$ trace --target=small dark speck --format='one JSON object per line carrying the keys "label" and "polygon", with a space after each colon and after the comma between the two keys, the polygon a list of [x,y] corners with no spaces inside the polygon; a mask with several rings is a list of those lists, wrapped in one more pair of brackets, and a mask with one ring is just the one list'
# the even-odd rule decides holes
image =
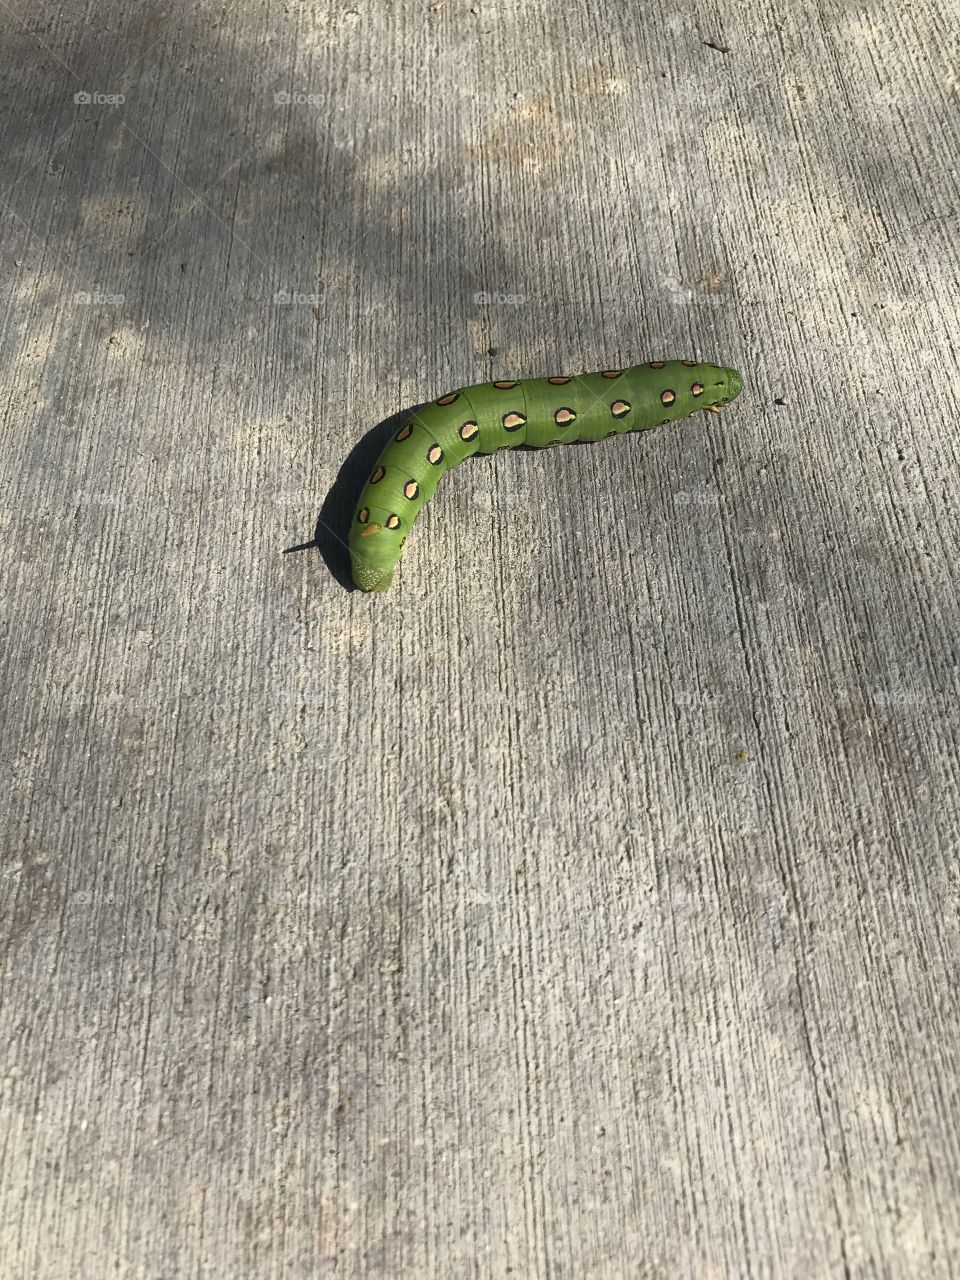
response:
{"label": "small dark speck", "polygon": [[498,349],[492,347],[488,349],[488,355],[492,357],[498,355]]}
{"label": "small dark speck", "polygon": [[730,52],[729,47],[711,40],[707,40],[702,42],[705,46],[723,54],[726,54]]}
{"label": "small dark speck", "polygon": [[180,269],[181,273],[185,273],[187,267],[187,263],[183,261],[180,265]]}
{"label": "small dark speck", "polygon": [[778,406],[785,406],[787,403],[786,397],[776,397],[773,403]]}

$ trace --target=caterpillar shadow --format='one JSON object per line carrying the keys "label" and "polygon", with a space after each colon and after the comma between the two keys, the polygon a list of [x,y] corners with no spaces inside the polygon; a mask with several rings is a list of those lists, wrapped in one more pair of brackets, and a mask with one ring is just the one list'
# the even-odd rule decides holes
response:
{"label": "caterpillar shadow", "polygon": [[386,444],[407,420],[424,408],[425,404],[418,404],[401,411],[380,422],[362,437],[346,457],[322,505],[312,540],[286,549],[284,554],[316,548],[320,553],[330,573],[338,583],[348,591],[357,590],[352,579],[348,541],[350,525],[361,492]]}

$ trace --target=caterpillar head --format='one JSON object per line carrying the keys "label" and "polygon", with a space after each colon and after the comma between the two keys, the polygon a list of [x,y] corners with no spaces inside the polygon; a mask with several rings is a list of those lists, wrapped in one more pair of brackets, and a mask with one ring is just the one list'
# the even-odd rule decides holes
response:
{"label": "caterpillar head", "polygon": [[660,372],[655,384],[658,389],[660,402],[666,412],[661,425],[686,416],[692,416],[702,410],[717,413],[739,395],[742,389],[741,375],[734,369],[714,364],[702,363],[692,360],[673,362],[654,362],[649,367]]}
{"label": "caterpillar head", "polygon": [[710,379],[709,385],[705,388],[704,401],[704,407],[713,412],[719,412],[721,408],[734,400],[741,393],[743,384],[741,376],[738,371],[732,368],[716,366],[715,371],[717,376]]}

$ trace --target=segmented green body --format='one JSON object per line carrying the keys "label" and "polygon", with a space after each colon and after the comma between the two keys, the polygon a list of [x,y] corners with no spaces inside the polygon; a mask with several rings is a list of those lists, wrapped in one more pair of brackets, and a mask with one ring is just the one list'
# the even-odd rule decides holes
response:
{"label": "segmented green body", "polygon": [[401,428],[385,448],[360,497],[351,526],[349,542],[354,582],[364,591],[383,590],[389,586],[410,529],[425,502],[433,495],[443,474],[469,456],[521,444],[538,447],[603,438],[671,423],[705,409],[717,410],[740,393],[742,382],[735,369],[693,361],[659,361],[644,365],[573,376],[487,383],[451,392],[423,408]]}

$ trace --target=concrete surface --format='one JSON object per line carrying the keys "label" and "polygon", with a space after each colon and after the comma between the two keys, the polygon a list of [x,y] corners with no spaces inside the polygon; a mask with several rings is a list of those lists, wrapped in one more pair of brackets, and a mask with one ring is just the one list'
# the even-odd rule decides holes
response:
{"label": "concrete surface", "polygon": [[[945,1277],[960,1272],[957,703],[958,73],[955,4],[877,0],[699,5],[398,0],[394,3],[4,4],[2,198],[3,837],[0,1154],[0,1275],[33,1278],[440,1277]],[[585,369],[690,353],[741,367],[748,389],[727,416],[624,442],[479,459],[449,478],[414,533],[395,590],[377,599],[344,590],[337,533],[370,431],[405,408],[467,381]],[[610,507],[625,468],[634,498]]]}

